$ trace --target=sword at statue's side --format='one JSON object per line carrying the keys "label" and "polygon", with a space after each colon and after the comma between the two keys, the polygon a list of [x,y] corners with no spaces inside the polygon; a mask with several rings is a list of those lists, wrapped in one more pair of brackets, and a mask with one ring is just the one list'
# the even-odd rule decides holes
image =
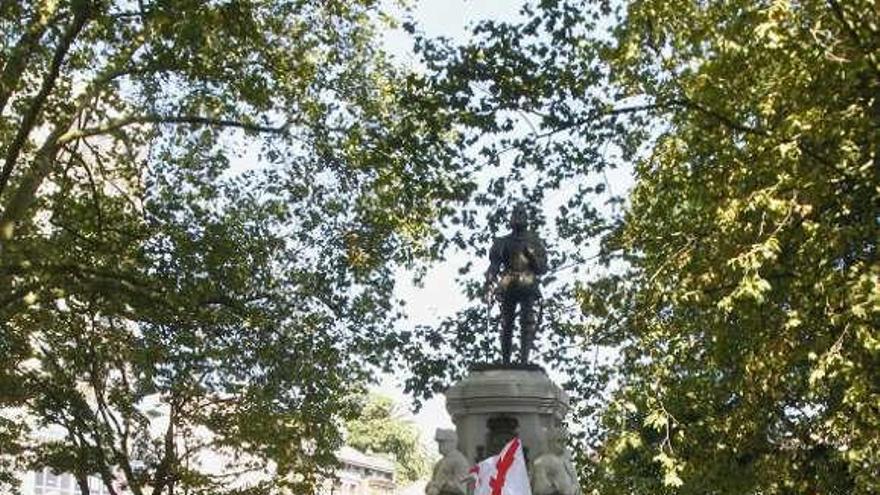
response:
{"label": "sword at statue's side", "polygon": [[491,309],[493,301],[493,292],[492,285],[493,285],[489,279],[487,279],[484,285],[483,297],[486,304],[486,321],[485,325],[486,335],[490,335],[491,327]]}

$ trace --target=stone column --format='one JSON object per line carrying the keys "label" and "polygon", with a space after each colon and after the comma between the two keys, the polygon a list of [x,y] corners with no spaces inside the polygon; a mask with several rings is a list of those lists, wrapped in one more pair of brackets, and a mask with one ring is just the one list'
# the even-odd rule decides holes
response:
{"label": "stone column", "polygon": [[447,408],[456,427],[459,449],[469,461],[475,463],[497,453],[509,439],[518,434],[523,444],[527,460],[541,455],[547,443],[540,438],[548,429],[559,426],[569,408],[569,400],[564,391],[550,380],[542,369],[536,366],[508,365],[492,365],[476,368],[464,379],[451,387],[446,393]]}

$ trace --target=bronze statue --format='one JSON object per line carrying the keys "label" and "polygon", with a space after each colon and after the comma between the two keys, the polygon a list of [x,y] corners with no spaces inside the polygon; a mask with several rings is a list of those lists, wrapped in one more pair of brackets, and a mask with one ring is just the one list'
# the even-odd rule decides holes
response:
{"label": "bronze statue", "polygon": [[488,300],[494,295],[500,301],[501,311],[501,342],[502,360],[504,364],[509,364],[511,360],[512,334],[517,305],[520,309],[520,363],[527,364],[538,326],[538,316],[536,307],[540,299],[540,276],[547,271],[546,251],[542,240],[533,232],[528,230],[528,221],[526,208],[518,204],[513,210],[510,221],[511,233],[504,237],[496,238],[490,251],[490,265],[486,273],[485,293]]}

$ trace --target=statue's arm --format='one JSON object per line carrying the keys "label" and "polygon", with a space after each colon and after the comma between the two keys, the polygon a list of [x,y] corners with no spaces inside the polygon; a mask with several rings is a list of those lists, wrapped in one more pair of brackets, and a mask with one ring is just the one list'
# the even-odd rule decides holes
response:
{"label": "statue's arm", "polygon": [[470,467],[463,456],[460,458],[454,458],[448,459],[443,468],[442,474],[440,478],[443,480],[439,488],[454,493],[464,493],[465,489],[465,481]]}
{"label": "statue's arm", "polygon": [[494,281],[498,274],[499,273],[502,260],[502,240],[497,238],[494,241],[489,253],[490,264],[486,272],[485,277],[487,282]]}
{"label": "statue's arm", "polygon": [[567,449],[563,458],[564,462],[564,467],[572,483],[572,488],[569,495],[580,495],[581,491],[576,469],[575,468],[572,460],[570,454]]}
{"label": "statue's arm", "polygon": [[545,460],[542,456],[532,462],[529,470],[530,474],[531,486],[533,494],[538,495],[543,495],[550,492],[552,489],[552,485],[548,477],[547,468],[545,464]]}
{"label": "statue's arm", "polygon": [[493,285],[501,269],[502,257],[502,240],[496,238],[494,241],[489,253],[490,264],[485,274],[485,280],[483,288],[484,297],[487,302],[491,299],[493,291]]}

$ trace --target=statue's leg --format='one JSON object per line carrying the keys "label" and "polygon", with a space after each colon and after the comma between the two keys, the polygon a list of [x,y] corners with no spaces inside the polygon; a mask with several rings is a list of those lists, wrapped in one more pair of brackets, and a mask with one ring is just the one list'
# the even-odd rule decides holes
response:
{"label": "statue's leg", "polygon": [[521,330],[520,337],[520,362],[526,365],[529,361],[529,355],[534,343],[535,336],[537,331],[537,326],[536,297],[525,297],[521,302],[521,307],[520,324]]}
{"label": "statue's leg", "polygon": [[503,300],[501,304],[501,344],[502,362],[508,365],[511,361],[511,351],[512,345],[513,327],[515,315],[516,303],[508,300]]}

